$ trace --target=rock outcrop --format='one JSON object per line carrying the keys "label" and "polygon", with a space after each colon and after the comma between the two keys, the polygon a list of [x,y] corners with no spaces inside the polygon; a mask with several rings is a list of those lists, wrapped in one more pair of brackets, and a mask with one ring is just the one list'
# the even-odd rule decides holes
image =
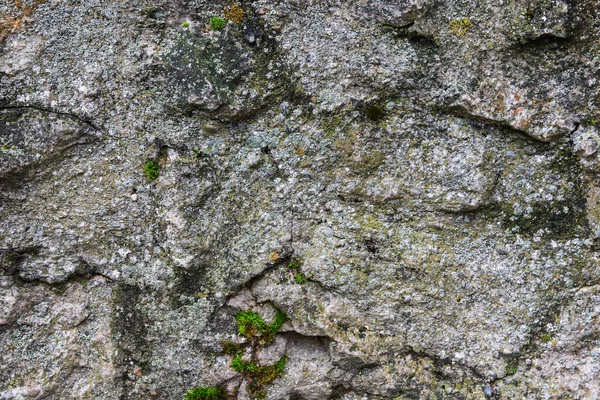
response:
{"label": "rock outcrop", "polygon": [[[0,5],[0,400],[181,399],[193,387],[220,387],[230,398],[251,399],[247,376],[232,368],[232,355],[222,352],[222,341],[242,342],[235,319],[237,311],[253,309],[269,322],[280,309],[288,318],[270,345],[253,350],[253,358],[268,366],[287,355],[285,370],[265,386],[270,400],[449,399],[597,399],[600,395],[600,29],[598,0],[288,0],[219,1],[1,0]],[[210,29],[213,16],[227,21],[223,30]]]}

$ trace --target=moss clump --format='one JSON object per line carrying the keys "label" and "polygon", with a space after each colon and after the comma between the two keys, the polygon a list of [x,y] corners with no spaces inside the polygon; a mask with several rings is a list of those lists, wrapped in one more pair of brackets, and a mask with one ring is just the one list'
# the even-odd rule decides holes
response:
{"label": "moss clump", "polygon": [[454,20],[449,23],[449,25],[451,33],[457,36],[461,37],[465,36],[467,32],[471,29],[473,25],[472,23],[468,18],[464,17],[464,18]]}
{"label": "moss clump", "polygon": [[245,14],[242,8],[236,5],[232,5],[224,9],[225,20],[231,20],[234,24],[238,24],[244,21]]}
{"label": "moss clump", "polygon": [[[257,359],[257,346],[261,347],[274,341],[275,336],[287,319],[287,315],[278,309],[273,320],[270,324],[266,324],[261,316],[251,310],[244,311],[240,310],[235,317],[238,324],[238,332],[250,340],[242,344],[238,344],[231,341],[221,341],[223,352],[232,357],[230,366],[235,371],[243,375],[248,383],[247,390],[249,394],[258,399],[266,399],[266,390],[265,386],[283,374],[288,358],[284,355],[272,365],[261,365]],[[218,400],[227,398],[224,389],[216,387],[198,387],[188,392],[184,400]],[[250,360],[243,360],[244,348],[251,345]]]}
{"label": "moss clump", "polygon": [[549,342],[552,338],[550,334],[548,333],[543,333],[540,338],[543,343],[545,343]]}
{"label": "moss clump", "polygon": [[270,324],[266,324],[260,315],[250,310],[246,311],[239,311],[236,316],[236,321],[238,325],[238,332],[245,337],[254,341],[262,346],[272,343],[276,334],[280,329],[283,324],[287,320],[287,316],[283,311],[277,310],[274,320]]}
{"label": "moss clump", "polygon": [[513,375],[517,372],[518,368],[518,360],[514,359],[516,360],[510,360],[507,364],[505,368],[506,374],[509,375]]}
{"label": "moss clump", "polygon": [[288,264],[287,266],[290,270],[295,271],[299,271],[301,266],[301,264],[299,260],[291,260]]}
{"label": "moss clump", "polygon": [[294,279],[296,283],[301,284],[308,282],[308,280],[306,276],[300,272],[298,272],[294,275]]}
{"label": "moss clump", "polygon": [[144,172],[148,182],[151,182],[157,179],[159,175],[160,168],[157,162],[153,161],[148,161],[144,166]]}
{"label": "moss clump", "polygon": [[231,362],[231,366],[235,371],[244,375],[248,381],[247,391],[253,396],[260,399],[266,399],[266,390],[265,385],[269,384],[278,377],[281,376],[287,363],[287,356],[283,356],[274,364],[265,366],[257,364],[255,361],[251,361],[243,360],[241,355],[236,355]]}
{"label": "moss clump", "polygon": [[235,343],[231,341],[223,341],[220,343],[224,353],[228,355],[234,356],[242,353],[243,349],[242,345]]}
{"label": "moss clump", "polygon": [[259,332],[264,332],[266,328],[266,324],[265,323],[260,315],[250,310],[246,311],[238,311],[236,317],[236,321],[238,325],[238,333],[250,339]]}
{"label": "moss clump", "polygon": [[301,263],[297,260],[292,260],[288,263],[287,267],[291,270],[294,275],[294,279],[296,283],[301,284],[308,282],[308,280],[306,276],[300,271],[301,265]]}
{"label": "moss clump", "polygon": [[258,399],[266,399],[266,390],[265,386],[281,375],[285,368],[287,361],[287,356],[283,356],[275,363],[271,365],[261,365],[257,360],[256,346],[261,347],[274,341],[275,336],[287,319],[287,315],[278,309],[272,322],[267,325],[261,316],[251,310],[237,312],[236,318],[239,333],[243,335],[250,340],[249,344],[252,346],[251,357],[250,361],[242,358],[244,353],[243,346],[229,341],[222,342],[221,345],[225,353],[233,356],[231,363],[231,368],[238,373],[243,374],[248,383],[247,388],[249,394]]}
{"label": "moss clump", "polygon": [[275,336],[279,331],[287,319],[287,315],[283,311],[277,310],[275,317],[271,323],[267,327],[266,331],[262,332],[265,337],[269,343],[272,342]]}
{"label": "moss clump", "polygon": [[211,29],[211,30],[216,31],[222,30],[226,26],[226,22],[223,18],[219,17],[212,17],[209,24]]}
{"label": "moss clump", "polygon": [[231,365],[232,369],[239,373],[246,374],[255,373],[259,368],[255,363],[251,361],[247,361],[243,360],[241,355],[236,355],[232,360]]}
{"label": "moss clump", "polygon": [[222,388],[216,387],[198,387],[191,390],[186,393],[184,400],[225,400],[226,398],[225,392]]}

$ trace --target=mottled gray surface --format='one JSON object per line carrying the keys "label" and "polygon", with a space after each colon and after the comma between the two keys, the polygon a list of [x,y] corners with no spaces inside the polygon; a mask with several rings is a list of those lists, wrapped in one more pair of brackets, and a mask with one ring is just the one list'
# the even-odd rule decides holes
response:
{"label": "mottled gray surface", "polygon": [[[269,365],[285,354],[290,358],[283,376],[267,388],[269,400],[464,399],[597,399],[600,395],[600,119],[598,79],[600,74],[600,3],[596,0],[305,0],[241,2],[245,20],[214,33],[206,25],[232,3],[206,0],[79,0],[0,0],[0,399],[180,399],[193,386],[221,385],[239,400],[252,398],[218,343],[225,339],[239,340],[234,319],[237,310],[252,308],[270,319],[278,307],[290,316],[274,344],[257,352],[258,359]],[[298,284],[285,264],[296,258],[309,282]],[[143,166],[150,159],[160,164],[159,178],[148,183]]]}

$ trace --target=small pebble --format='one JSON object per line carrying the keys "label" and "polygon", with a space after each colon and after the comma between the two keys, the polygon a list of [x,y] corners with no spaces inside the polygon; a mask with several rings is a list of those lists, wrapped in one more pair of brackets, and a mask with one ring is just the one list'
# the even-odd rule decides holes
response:
{"label": "small pebble", "polygon": [[486,385],[483,390],[486,397],[491,398],[493,394],[492,388],[488,385]]}
{"label": "small pebble", "polygon": [[289,108],[289,103],[285,102],[284,102],[282,103],[281,103],[280,107],[284,115],[287,114],[288,114]]}
{"label": "small pebble", "polygon": [[131,195],[131,199],[134,201],[137,201],[138,197],[139,196],[135,193]]}
{"label": "small pebble", "polygon": [[509,253],[506,247],[500,245],[496,247],[496,252],[501,255],[508,255]]}

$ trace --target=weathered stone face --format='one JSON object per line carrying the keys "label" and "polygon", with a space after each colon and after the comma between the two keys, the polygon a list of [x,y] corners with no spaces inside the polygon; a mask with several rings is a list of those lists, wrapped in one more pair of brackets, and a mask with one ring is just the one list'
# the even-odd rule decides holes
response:
{"label": "weathered stone face", "polygon": [[435,1],[431,0],[390,0],[386,1],[369,2],[369,1],[356,2],[365,16],[369,18],[374,18],[377,23],[384,24],[396,27],[402,27],[410,24],[419,19],[434,5]]}
{"label": "weathered stone face", "polygon": [[[376,399],[597,398],[599,393],[600,175],[598,87],[600,26],[595,16],[599,1],[396,1],[260,0],[233,4],[219,1],[83,1],[76,3],[48,1],[0,3],[0,399],[178,399],[195,386],[220,387],[232,398],[251,399],[261,378],[269,400]],[[236,311],[252,309],[270,323],[281,310],[289,317],[267,346],[237,333]],[[240,360],[266,367],[287,356],[284,372],[271,378],[236,371],[220,344],[228,339],[241,346]],[[222,31],[209,29],[211,17],[230,18]]]}
{"label": "weathered stone face", "polygon": [[[227,31],[215,33],[218,37],[210,38],[188,32],[175,39],[164,52],[163,61],[166,65],[169,92],[177,93],[180,97],[174,107],[190,112],[197,110],[210,118],[229,121],[248,118],[256,114],[272,100],[287,90],[286,86],[284,66],[279,62],[273,44],[261,42],[261,32],[256,32],[252,26],[247,26],[245,30],[240,32]],[[256,41],[256,35],[260,35],[258,45]],[[252,42],[248,35],[254,37]]]}

